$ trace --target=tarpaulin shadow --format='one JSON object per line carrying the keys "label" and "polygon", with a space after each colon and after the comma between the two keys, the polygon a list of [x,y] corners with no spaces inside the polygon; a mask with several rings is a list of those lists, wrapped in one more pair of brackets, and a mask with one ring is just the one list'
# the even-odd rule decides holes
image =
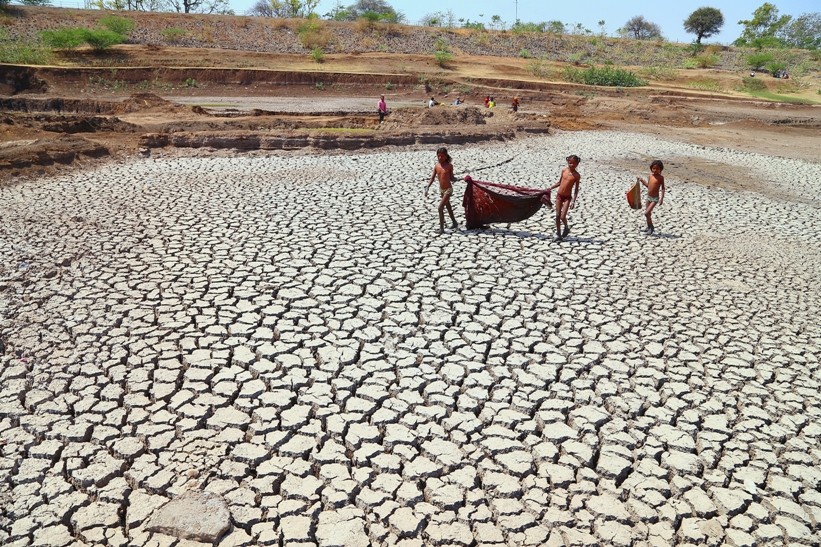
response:
{"label": "tarpaulin shadow", "polygon": [[[522,239],[536,239],[551,242],[556,236],[552,233],[548,234],[539,232],[533,232],[525,230],[517,230],[502,228],[489,227],[484,229],[480,228],[460,231],[459,234],[480,234],[490,236],[514,237]],[[571,234],[563,241],[569,243],[574,242],[595,245],[603,245],[608,241],[585,237],[579,237]]]}

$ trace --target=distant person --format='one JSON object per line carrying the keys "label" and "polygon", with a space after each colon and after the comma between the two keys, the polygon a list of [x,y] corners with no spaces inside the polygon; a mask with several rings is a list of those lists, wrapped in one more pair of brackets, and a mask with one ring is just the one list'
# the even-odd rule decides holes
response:
{"label": "distant person", "polygon": [[664,167],[662,160],[654,160],[650,165],[651,174],[646,182],[642,177],[637,177],[637,180],[648,189],[648,195],[646,205],[645,215],[647,226],[644,232],[649,235],[654,232],[654,227],[651,216],[652,212],[656,206],[661,206],[663,202],[665,191],[664,178],[661,174]]}
{"label": "distant person", "polygon": [[381,95],[378,104],[378,108],[379,122],[382,123],[384,119],[387,114],[387,106],[384,95]]}
{"label": "distant person", "polygon": [[488,96],[486,96],[484,100],[484,105],[487,109],[489,107],[491,98]]}
{"label": "distant person", "polygon": [[434,97],[432,96],[431,96],[428,102],[428,107],[431,108],[437,105],[438,104]]}
{"label": "distant person", "polygon": [[490,97],[488,105],[489,108],[494,108],[496,105],[496,103],[493,97]]}
{"label": "distant person", "polygon": [[[556,230],[557,234],[554,241],[561,242],[568,235],[570,230],[567,218],[568,210],[574,208],[579,192],[580,174],[575,170],[580,162],[580,158],[576,155],[571,155],[566,158],[567,167],[562,170],[559,181],[548,189],[548,200],[549,198],[549,193],[553,188],[558,188],[555,207],[556,215]],[[564,229],[560,229],[563,223]]]}
{"label": "distant person", "polygon": [[750,73],[750,77],[755,77],[755,71],[751,71]]}
{"label": "distant person", "polygon": [[454,106],[458,106],[464,102],[460,97],[457,97],[454,102]]}
{"label": "distant person", "polygon": [[453,191],[454,172],[451,158],[448,153],[446,147],[440,147],[437,151],[437,162],[425,191],[426,197],[430,187],[434,180],[438,177],[439,182],[441,199],[438,207],[439,227],[438,233],[441,235],[444,231],[444,211],[446,208],[452,221],[451,228],[455,229],[459,226],[454,215],[450,201]]}
{"label": "distant person", "polygon": [[519,103],[519,98],[515,96],[512,100],[511,107],[513,112],[517,112],[518,111]]}

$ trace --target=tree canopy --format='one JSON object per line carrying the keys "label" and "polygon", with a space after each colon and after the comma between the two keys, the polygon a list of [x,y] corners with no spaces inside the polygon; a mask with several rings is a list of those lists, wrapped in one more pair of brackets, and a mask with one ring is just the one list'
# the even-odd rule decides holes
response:
{"label": "tree canopy", "polygon": [[690,14],[690,15],[684,22],[684,29],[689,33],[696,35],[696,43],[700,45],[702,38],[708,38],[718,33],[724,24],[724,17],[719,9],[711,7],[701,7]]}
{"label": "tree canopy", "polygon": [[389,4],[384,0],[358,0],[357,2],[346,7],[342,7],[338,1],[334,9],[324,16],[330,19],[340,21],[353,21],[364,17],[370,19],[398,23],[404,21],[406,17],[402,13],[397,11]]}
{"label": "tree canopy", "polygon": [[744,26],[741,36],[733,42],[735,46],[745,46],[750,45],[759,46],[776,46],[780,44],[777,34],[783,30],[792,18],[788,15],[779,16],[779,10],[775,5],[768,3],[764,3],[753,12],[753,17],[749,20],[742,20],[737,23]]}
{"label": "tree canopy", "polygon": [[805,13],[793,19],[779,31],[778,36],[787,47],[816,50],[821,48],[821,13],[816,12],[814,13]]}
{"label": "tree canopy", "polygon": [[656,24],[646,20],[643,16],[635,16],[626,22],[623,28],[619,32],[624,35],[640,40],[652,39],[661,37],[661,28]]}

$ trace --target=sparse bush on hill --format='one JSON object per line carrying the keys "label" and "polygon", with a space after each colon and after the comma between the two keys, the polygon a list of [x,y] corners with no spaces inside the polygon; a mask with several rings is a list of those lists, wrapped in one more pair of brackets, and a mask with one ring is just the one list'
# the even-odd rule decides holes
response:
{"label": "sparse bush on hill", "polygon": [[91,48],[97,52],[102,52],[115,45],[122,43],[125,39],[122,35],[107,29],[99,29],[97,30],[86,30],[84,40]]}
{"label": "sparse bush on hill", "polygon": [[170,28],[163,29],[162,32],[163,41],[173,44],[180,42],[187,34],[187,30],[175,27],[168,27]]}
{"label": "sparse bush on hill", "polygon": [[527,71],[534,76],[545,79],[550,78],[553,72],[552,67],[547,59],[543,58],[531,60],[527,65]]}
{"label": "sparse bush on hill", "polygon": [[314,61],[319,64],[324,63],[325,59],[325,55],[323,49],[318,47],[314,47],[311,52],[311,56]]}
{"label": "sparse bush on hill", "polygon": [[113,16],[107,16],[99,19],[99,24],[103,27],[124,37],[128,36],[133,29],[135,25],[133,20],[121,17]]}
{"label": "sparse bush on hill", "polygon": [[453,61],[453,54],[446,50],[435,50],[434,57],[438,65],[443,68],[446,68],[449,62]]}
{"label": "sparse bush on hill", "polygon": [[323,49],[327,47],[331,41],[331,36],[325,28],[324,23],[316,19],[308,19],[298,27],[298,34],[300,43],[307,49],[313,50],[318,48]]}
{"label": "sparse bush on hill", "polygon": [[704,53],[693,58],[692,61],[695,68],[711,68],[717,66],[720,60],[719,56],[714,54]]}

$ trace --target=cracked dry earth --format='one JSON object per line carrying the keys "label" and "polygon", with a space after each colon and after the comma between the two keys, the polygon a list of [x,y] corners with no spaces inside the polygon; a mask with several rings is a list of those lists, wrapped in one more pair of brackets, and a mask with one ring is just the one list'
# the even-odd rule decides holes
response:
{"label": "cracked dry earth", "polygon": [[[435,198],[421,194],[435,158],[433,150],[406,149],[334,156],[279,153],[225,157],[152,157],[0,189],[2,352],[0,359],[0,543],[7,545],[403,545],[818,545],[821,528],[821,386],[818,276],[821,268],[820,164],[613,132],[588,132],[529,138],[511,144],[451,147],[458,172],[515,158],[474,178],[535,186],[553,183],[567,153],[581,154],[582,191],[568,242],[553,244],[550,210],[519,224],[436,235]],[[626,208],[624,190],[647,166],[626,149],[670,161],[693,156],[714,164],[746,168],[780,196],[689,184],[667,169],[668,195],[656,218],[657,238],[641,235],[643,216]],[[171,499],[196,531],[156,524]],[[226,510],[207,511],[185,499],[203,499]]]}

